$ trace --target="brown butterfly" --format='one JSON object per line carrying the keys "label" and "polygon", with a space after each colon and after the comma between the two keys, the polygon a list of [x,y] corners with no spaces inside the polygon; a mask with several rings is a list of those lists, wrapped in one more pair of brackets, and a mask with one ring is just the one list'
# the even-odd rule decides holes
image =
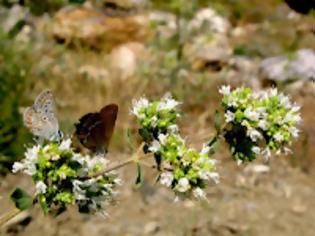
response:
{"label": "brown butterfly", "polygon": [[108,148],[109,143],[113,133],[116,120],[118,112],[118,105],[114,104],[109,104],[101,109],[100,112],[93,113],[89,113],[80,118],[78,123],[74,125],[76,128],[75,135],[83,146],[89,149],[94,152],[99,153],[106,153]]}

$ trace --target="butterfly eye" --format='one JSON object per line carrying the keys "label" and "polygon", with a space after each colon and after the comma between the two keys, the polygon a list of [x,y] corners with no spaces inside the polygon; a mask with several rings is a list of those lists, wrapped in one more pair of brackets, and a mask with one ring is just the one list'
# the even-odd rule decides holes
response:
{"label": "butterfly eye", "polygon": [[42,117],[43,121],[47,121],[48,119],[48,117],[46,116],[44,116]]}

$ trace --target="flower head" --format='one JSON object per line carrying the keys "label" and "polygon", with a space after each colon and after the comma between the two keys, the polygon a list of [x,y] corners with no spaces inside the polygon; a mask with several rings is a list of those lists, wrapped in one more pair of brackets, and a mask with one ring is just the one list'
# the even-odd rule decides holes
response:
{"label": "flower head", "polygon": [[102,211],[104,206],[115,196],[114,187],[119,184],[119,180],[114,172],[106,173],[97,177],[89,177],[90,174],[94,174],[107,166],[109,162],[104,157],[98,156],[83,155],[75,152],[71,149],[71,140],[67,139],[58,144],[53,142],[28,148],[25,153],[25,157],[22,161],[14,163],[12,171],[15,173],[21,171],[31,176],[36,185],[36,196],[41,206],[45,213],[49,213],[54,209],[63,209],[70,204],[76,204],[81,212],[90,213],[94,213],[98,211]]}
{"label": "flower head", "polygon": [[298,137],[299,131],[297,127],[301,119],[299,112],[300,107],[291,102],[290,98],[274,88],[265,91],[255,92],[248,88],[243,87],[232,90],[223,87],[218,91],[223,95],[222,104],[225,111],[225,121],[230,125],[228,130],[226,130],[225,137],[232,151],[233,156],[236,160],[249,161],[255,159],[257,155],[262,155],[269,159],[271,152],[280,153],[291,143],[292,138]]}
{"label": "flower head", "polygon": [[218,181],[218,173],[215,172],[215,161],[209,157],[210,147],[205,144],[200,152],[194,149],[187,147],[184,140],[179,133],[178,127],[176,123],[176,118],[179,117],[177,107],[180,103],[169,96],[165,96],[160,100],[151,102],[147,104],[145,109],[141,112],[146,115],[142,117],[137,117],[141,126],[139,131],[146,144],[146,150],[154,155],[158,166],[162,171],[159,177],[159,182],[163,185],[172,189],[176,195],[185,196],[194,196],[200,199],[203,195],[203,189],[207,186],[206,181],[213,180],[217,183]]}

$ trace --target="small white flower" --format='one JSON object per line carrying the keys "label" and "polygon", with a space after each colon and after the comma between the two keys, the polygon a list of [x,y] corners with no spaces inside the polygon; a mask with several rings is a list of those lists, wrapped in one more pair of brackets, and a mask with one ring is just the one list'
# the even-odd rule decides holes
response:
{"label": "small white flower", "polygon": [[299,135],[299,130],[295,127],[290,127],[289,130],[290,134],[295,138],[297,138]]}
{"label": "small white flower", "polygon": [[273,138],[278,142],[279,142],[283,141],[284,137],[283,136],[280,132],[276,132],[278,133],[274,134]]}
{"label": "small white flower", "polygon": [[255,142],[259,139],[262,138],[262,134],[261,136],[260,132],[253,128],[248,128],[247,131],[247,136],[249,136],[253,142]]}
{"label": "small white flower", "polygon": [[227,95],[230,94],[231,90],[231,88],[228,84],[227,86],[225,85],[224,85],[220,87],[219,92],[219,93],[223,95]]}
{"label": "small white flower", "polygon": [[299,111],[301,107],[295,104],[294,104],[291,109],[291,111],[295,113]]}
{"label": "small white flower", "polygon": [[278,95],[278,91],[277,88],[273,88],[269,90],[269,92],[270,96],[277,96]]}
{"label": "small white flower", "polygon": [[83,182],[78,180],[74,180],[73,182],[72,180],[73,188],[73,192],[76,200],[86,200],[87,198],[85,194],[86,194],[86,190],[83,190],[81,187],[81,186],[83,183]]}
{"label": "small white flower", "polygon": [[282,94],[280,94],[279,97],[281,106],[282,106],[287,109],[289,109],[291,107],[291,103],[289,98],[287,98],[289,97]]}
{"label": "small white flower", "polygon": [[230,96],[228,98],[228,102],[227,103],[228,107],[237,107],[238,105],[238,99],[236,97]]}
{"label": "small white flower", "polygon": [[56,161],[60,159],[60,155],[53,155],[53,157],[52,155],[50,159],[53,161]]}
{"label": "small white flower", "polygon": [[147,108],[149,105],[149,101],[145,98],[141,98],[138,100],[133,101],[133,107],[131,111],[131,113],[135,115],[137,117],[141,119],[144,118],[144,114],[140,114],[140,110],[144,108]]}
{"label": "small white flower", "polygon": [[47,189],[47,185],[42,181],[38,181],[36,184],[36,190],[35,194],[37,195],[41,193],[45,194]]}
{"label": "small white flower", "polygon": [[[298,123],[300,123],[301,119],[302,121],[300,114],[293,114],[295,115],[288,113],[285,118],[287,122],[288,120],[289,122],[292,121]],[[288,118],[287,115],[290,114],[290,115]]]}
{"label": "small white flower", "polygon": [[14,162],[12,169],[12,172],[15,173],[16,173],[24,169],[25,169],[25,165],[23,163],[19,162]]}
{"label": "small white flower", "polygon": [[287,154],[292,154],[292,150],[286,147],[284,147],[284,152],[287,156]]}
{"label": "small white flower", "polygon": [[155,153],[159,151],[161,147],[160,143],[156,140],[154,140],[151,144],[151,145],[148,150],[151,152]]}
{"label": "small white flower", "polygon": [[74,153],[74,155],[72,157],[73,160],[76,161],[82,165],[83,165],[86,159],[86,157],[81,155],[80,153]]}
{"label": "small white flower", "polygon": [[165,186],[168,187],[170,187],[172,183],[174,178],[172,174],[173,173],[167,172],[165,172],[161,174],[160,177],[160,183]]}
{"label": "small white flower", "polygon": [[186,150],[185,149],[184,147],[180,145],[180,146],[177,147],[178,154],[179,156],[183,156],[184,155]]}
{"label": "small white flower", "polygon": [[227,123],[232,122],[235,118],[235,114],[228,110],[224,115],[225,116],[225,120]]}
{"label": "small white flower", "polygon": [[201,199],[205,199],[206,198],[206,194],[205,193],[201,188],[197,187],[197,188],[193,190],[193,194],[196,198]]}
{"label": "small white flower", "polygon": [[158,138],[161,144],[165,144],[167,140],[168,136],[166,133],[166,135],[164,134],[160,134],[159,133]]}
{"label": "small white flower", "polygon": [[29,148],[26,150],[25,157],[25,158],[32,161],[37,159],[37,156],[40,149],[40,146],[38,145],[36,146],[31,147],[33,148]]}
{"label": "small white flower", "polygon": [[210,172],[209,174],[210,178],[214,181],[215,184],[218,184],[220,181],[220,177],[218,173],[216,172]]}
{"label": "small white flower", "polygon": [[203,155],[203,154],[208,155],[208,154],[210,150],[210,149],[209,145],[205,144],[204,143],[202,149],[200,153]]}
{"label": "small white flower", "polygon": [[169,132],[174,133],[178,132],[178,126],[175,124],[168,126],[168,128],[167,128]]}
{"label": "small white flower", "polygon": [[263,155],[266,161],[268,161],[271,156],[271,152],[269,148],[268,147],[266,148],[262,151],[262,155]]}
{"label": "small white flower", "polygon": [[171,97],[169,96],[167,97],[165,97],[159,104],[157,109],[160,111],[161,110],[174,110],[180,103]]}
{"label": "small white flower", "polygon": [[151,119],[151,125],[152,127],[156,127],[157,125],[158,118],[155,116],[154,115]]}
{"label": "small white flower", "polygon": [[116,178],[113,180],[114,184],[121,186],[123,183],[122,179]]}
{"label": "small white flower", "polygon": [[36,174],[36,167],[34,163],[30,162],[25,162],[25,166],[24,173],[25,173],[30,176],[32,176]]}
{"label": "small white flower", "polygon": [[257,155],[259,155],[261,151],[261,150],[258,146],[254,146],[252,149],[253,152]]}
{"label": "small white flower", "polygon": [[189,181],[187,178],[181,178],[181,180],[180,178],[176,187],[176,190],[180,192],[187,192],[185,191],[189,190],[190,186]]}
{"label": "small white flower", "polygon": [[267,116],[266,109],[265,107],[258,107],[255,109],[257,113],[258,112],[260,115],[260,116],[264,117],[266,114]]}
{"label": "small white flower", "polygon": [[249,119],[250,120],[254,121],[258,121],[259,119],[260,114],[257,112],[249,108],[247,108],[244,112],[245,117]]}
{"label": "small white flower", "polygon": [[71,139],[65,139],[67,140],[63,140],[60,145],[59,148],[59,150],[63,151],[66,150],[70,149],[71,143]]}
{"label": "small white flower", "polygon": [[259,120],[258,125],[258,127],[265,131],[268,129],[269,125],[269,123],[265,120]]}

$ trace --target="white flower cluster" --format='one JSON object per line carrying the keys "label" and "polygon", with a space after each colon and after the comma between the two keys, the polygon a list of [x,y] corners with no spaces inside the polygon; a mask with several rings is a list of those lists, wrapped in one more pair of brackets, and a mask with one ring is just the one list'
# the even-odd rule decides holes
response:
{"label": "white flower cluster", "polygon": [[164,166],[169,167],[163,169],[159,179],[161,184],[167,187],[171,187],[177,195],[186,196],[191,193],[197,198],[205,198],[206,195],[203,189],[206,187],[206,183],[211,180],[215,183],[219,183],[219,174],[215,170],[216,160],[209,158],[209,147],[205,145],[204,146],[201,152],[191,148],[187,148],[183,139],[177,134],[169,134],[166,136],[160,137],[160,144],[158,149],[154,149],[153,154],[162,156]]}
{"label": "white flower cluster", "polygon": [[37,145],[30,148],[29,147],[25,153],[25,158],[20,162],[15,162],[13,165],[12,172],[15,173],[22,171],[26,174],[30,176],[33,176],[36,172],[36,164],[38,161],[38,153],[41,147],[38,145]]}
{"label": "white flower cluster", "polygon": [[157,128],[161,128],[168,127],[172,129],[176,129],[176,119],[179,115],[177,113],[177,108],[180,103],[174,99],[167,93],[159,102],[155,102],[151,103],[145,98],[141,98],[133,102],[133,107],[131,113],[136,116],[145,127]]}
{"label": "white flower cluster", "polygon": [[80,212],[85,213],[94,213],[99,212],[104,215],[106,214],[104,210],[108,203],[112,202],[117,193],[114,189],[116,186],[121,184],[121,180],[117,178],[113,174],[112,178],[105,177],[106,181],[104,181],[104,177],[102,176],[85,180],[73,180],[72,182],[73,186],[73,190],[74,196]]}
{"label": "white flower cluster", "polygon": [[[230,145],[233,152],[234,157],[239,160],[243,161],[255,159],[255,156],[261,154],[266,158],[270,158],[272,150],[278,154],[282,152],[288,153],[289,149],[285,147],[291,143],[292,138],[297,138],[299,133],[297,126],[301,120],[299,111],[300,107],[292,103],[288,97],[283,94],[278,92],[277,89],[273,88],[266,91],[254,92],[249,88],[238,88],[232,91],[230,86],[222,86],[219,91],[223,96],[222,102],[225,110],[225,122],[231,126],[226,131],[226,139]],[[250,148],[249,152],[239,151],[245,148]]]}
{"label": "white flower cluster", "polygon": [[113,171],[96,177],[89,177],[108,166],[109,161],[102,156],[95,156],[83,155],[80,153],[75,153],[71,148],[71,139],[65,139],[60,144],[54,143],[49,143],[43,146],[37,145],[27,149],[25,154],[25,158],[20,162],[15,162],[12,171],[15,173],[19,171],[31,176],[35,183],[36,187],[36,194],[44,211],[48,213],[53,205],[59,205],[61,209],[67,204],[77,204],[81,213],[94,213],[98,211],[103,211],[103,207],[116,195],[114,189],[121,181]]}
{"label": "white flower cluster", "polygon": [[218,184],[219,175],[215,171],[215,161],[209,157],[209,147],[205,146],[201,152],[187,147],[184,140],[180,135],[176,122],[176,119],[179,115],[176,108],[180,103],[169,96],[167,96],[158,101],[149,102],[147,99],[142,98],[134,103],[132,112],[138,119],[141,125],[139,132],[146,143],[146,151],[153,153],[161,170],[159,181],[161,184],[174,190],[175,194],[181,196],[187,196],[192,195],[198,198],[205,198],[205,194],[203,189],[207,186],[207,182],[211,179]]}
{"label": "white flower cluster", "polygon": [[[99,212],[105,215],[105,208],[113,199],[118,193],[114,190],[116,186],[122,184],[122,180],[117,177],[117,173],[114,171],[112,171],[104,175],[83,180],[79,178],[72,181],[73,186],[72,190],[77,204],[80,212],[87,213],[94,213]],[[105,168],[109,165],[110,161],[106,159],[101,155],[99,155],[92,157],[88,155],[74,154],[73,159],[82,165],[78,172],[79,177],[84,177],[95,174],[97,172]]]}

